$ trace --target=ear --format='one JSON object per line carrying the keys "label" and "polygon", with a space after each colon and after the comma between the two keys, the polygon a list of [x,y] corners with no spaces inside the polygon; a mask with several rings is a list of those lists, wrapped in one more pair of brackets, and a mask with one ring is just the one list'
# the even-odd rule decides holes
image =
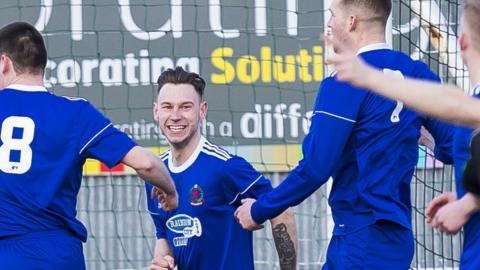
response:
{"label": "ear", "polygon": [[355,31],[358,26],[359,20],[357,16],[355,15],[350,15],[349,19],[350,19],[349,25],[349,29],[347,29],[351,32]]}
{"label": "ear", "polygon": [[204,102],[201,102],[200,107],[200,115],[201,119],[205,119],[207,113],[208,107],[208,105],[206,101],[202,101]]}
{"label": "ear", "polygon": [[0,70],[1,74],[6,74],[10,69],[11,62],[9,58],[4,54],[3,53],[0,57],[0,61],[1,65],[0,66]]}
{"label": "ear", "polygon": [[469,37],[465,32],[461,32],[459,40],[459,43],[461,51],[465,51],[470,46],[469,42],[470,43]]}
{"label": "ear", "polygon": [[155,103],[154,101],[153,105],[152,114],[153,112],[153,117],[156,122],[158,122],[159,118],[158,117],[158,113],[159,109],[156,101]]}

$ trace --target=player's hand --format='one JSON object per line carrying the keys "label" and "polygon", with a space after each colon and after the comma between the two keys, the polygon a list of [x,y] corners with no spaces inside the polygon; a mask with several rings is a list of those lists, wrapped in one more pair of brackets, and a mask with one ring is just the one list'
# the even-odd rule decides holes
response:
{"label": "player's hand", "polygon": [[242,206],[238,207],[234,214],[237,221],[243,228],[243,229],[252,231],[260,229],[262,229],[264,226],[256,223],[251,216],[251,208],[253,204],[257,200],[253,199],[248,198],[250,199],[242,199]]}
{"label": "player's hand", "polygon": [[445,205],[456,200],[456,193],[452,192],[447,192],[449,193],[444,193],[438,196],[431,201],[428,206],[425,212],[426,218],[426,223],[431,224],[438,210]]}
{"label": "player's hand", "polygon": [[173,257],[169,255],[165,255],[165,256],[158,258],[154,258],[151,263],[150,270],[170,270],[174,268],[175,266],[174,258]]}
{"label": "player's hand", "polygon": [[176,192],[173,194],[169,195],[163,192],[159,196],[159,201],[164,211],[169,211],[177,209],[178,205],[178,199],[179,201],[178,195]]}
{"label": "player's hand", "polygon": [[458,232],[461,228],[469,219],[471,215],[479,210],[479,202],[477,197],[470,193],[467,193],[460,199],[449,203],[440,208],[434,218],[431,224],[434,228],[438,228],[439,230],[448,234],[454,234]]}
{"label": "player's hand", "polygon": [[171,195],[167,194],[162,190],[158,189],[157,187],[153,187],[151,193],[151,197],[152,199],[157,198],[161,206],[161,207],[164,211],[168,211],[175,210],[178,206],[178,193],[171,194]]}
{"label": "player's hand", "polygon": [[340,53],[331,55],[326,60],[327,65],[333,65],[335,72],[336,70],[335,76],[338,80],[350,82],[352,84],[358,87],[364,88],[368,88],[369,78],[373,78],[375,73],[379,72],[367,64],[359,57],[356,54],[353,50],[332,36],[325,36],[324,39],[325,43],[331,45],[336,48],[338,48]]}
{"label": "player's hand", "polygon": [[436,228],[445,233],[450,234],[456,234],[461,228],[468,220],[470,216],[466,209],[462,204],[462,200],[457,200],[447,204],[440,208],[434,217],[431,223],[432,227]]}

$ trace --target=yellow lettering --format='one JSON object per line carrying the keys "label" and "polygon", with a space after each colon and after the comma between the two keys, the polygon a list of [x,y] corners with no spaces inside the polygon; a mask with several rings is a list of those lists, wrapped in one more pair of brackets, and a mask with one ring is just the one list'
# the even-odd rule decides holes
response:
{"label": "yellow lettering", "polygon": [[232,57],[234,52],[232,48],[228,47],[222,47],[214,50],[211,54],[211,61],[212,65],[224,73],[211,73],[211,82],[214,84],[224,84],[231,83],[234,79],[235,75],[235,71],[234,67],[231,63],[224,59],[224,57]]}
{"label": "yellow lettering", "polygon": [[320,81],[324,78],[323,61],[323,48],[320,46],[313,46],[313,53],[314,51],[313,60],[313,76],[315,81]]}
{"label": "yellow lettering", "polygon": [[277,83],[293,83],[299,80],[306,83],[323,80],[325,75],[324,64],[323,47],[319,45],[310,47],[312,49],[299,49],[297,54],[277,55],[272,54],[272,48],[268,46],[264,46],[260,47],[260,51],[254,55],[248,54],[241,56],[235,56],[235,52],[233,48],[229,47],[222,47],[214,49],[211,53],[211,62],[214,68],[218,72],[212,72],[210,79],[212,84],[229,84],[236,80],[243,84],[279,82]]}
{"label": "yellow lettering", "polygon": [[310,73],[309,72],[309,66],[312,61],[312,57],[311,57],[306,49],[301,49],[298,54],[296,58],[298,64],[299,78],[304,82],[310,82],[312,81],[312,77]]}
{"label": "yellow lettering", "polygon": [[[239,81],[243,83],[249,84],[254,82],[258,80],[260,75],[260,65],[256,57],[251,55],[242,55],[237,61],[236,70],[237,68],[237,76]],[[248,67],[250,67],[250,75],[248,72]]]}
{"label": "yellow lettering", "polygon": [[286,55],[285,58],[285,64],[283,58],[284,57],[277,55],[274,56],[273,71],[273,75],[274,79],[280,83],[291,82],[295,82],[295,56],[293,55]]}
{"label": "yellow lettering", "polygon": [[261,48],[261,74],[262,82],[264,82],[268,83],[272,81],[271,74],[272,73],[271,68],[272,63],[271,48],[266,46],[262,47]]}

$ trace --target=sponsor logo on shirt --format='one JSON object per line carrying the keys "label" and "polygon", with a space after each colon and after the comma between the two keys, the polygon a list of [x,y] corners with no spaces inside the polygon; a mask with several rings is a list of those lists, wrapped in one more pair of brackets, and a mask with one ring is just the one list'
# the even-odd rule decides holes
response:
{"label": "sponsor logo on shirt", "polygon": [[178,234],[182,234],[182,236],[177,237],[173,238],[173,243],[175,247],[184,246],[188,245],[188,239],[195,236],[200,237],[202,234],[202,226],[200,220],[197,218],[192,218],[191,216],[184,214],[178,214],[166,220],[166,225],[169,230]]}
{"label": "sponsor logo on shirt", "polygon": [[190,192],[189,201],[192,206],[198,206],[203,205],[204,201],[204,193],[201,187],[197,184],[195,184],[190,190]]}

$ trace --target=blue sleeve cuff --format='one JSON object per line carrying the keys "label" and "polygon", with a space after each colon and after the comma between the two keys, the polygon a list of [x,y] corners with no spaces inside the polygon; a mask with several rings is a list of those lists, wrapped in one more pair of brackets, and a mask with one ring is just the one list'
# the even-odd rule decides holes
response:
{"label": "blue sleeve cuff", "polygon": [[168,240],[165,234],[166,233],[156,233],[156,239],[158,240],[163,239]]}
{"label": "blue sleeve cuff", "polygon": [[251,211],[251,215],[253,220],[258,224],[263,224],[268,218],[269,220],[268,214],[268,210],[265,208],[261,206],[261,202],[257,201],[252,205]]}
{"label": "blue sleeve cuff", "polygon": [[122,143],[119,143],[118,146],[116,153],[117,154],[110,162],[109,160],[109,165],[107,162],[107,167],[108,165],[110,169],[120,163],[130,150],[132,150],[137,144],[127,136],[125,135],[122,141]]}

